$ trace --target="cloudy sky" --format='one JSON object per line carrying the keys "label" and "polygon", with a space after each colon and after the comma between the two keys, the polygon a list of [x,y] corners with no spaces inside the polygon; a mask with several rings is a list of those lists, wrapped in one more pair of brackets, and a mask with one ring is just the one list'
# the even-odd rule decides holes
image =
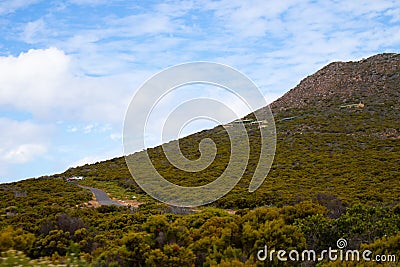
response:
{"label": "cloudy sky", "polygon": [[275,99],[293,87],[302,79],[332,61],[358,60],[381,52],[400,52],[400,4],[397,0],[321,1],[268,1],[264,0],[176,1],[63,0],[55,1],[33,0],[2,0],[0,7],[0,182],[14,181],[26,178],[62,172],[69,167],[122,155],[123,151],[121,138],[124,118],[127,107],[137,88],[154,74],[166,68],[183,62],[200,61],[212,61],[229,65],[245,74],[257,84],[268,102]]}

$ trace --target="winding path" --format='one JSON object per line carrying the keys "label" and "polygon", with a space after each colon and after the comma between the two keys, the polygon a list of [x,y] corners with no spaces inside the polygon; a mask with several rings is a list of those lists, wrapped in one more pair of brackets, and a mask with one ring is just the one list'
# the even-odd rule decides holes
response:
{"label": "winding path", "polygon": [[120,203],[109,198],[107,194],[103,191],[99,189],[85,186],[79,185],[78,186],[85,189],[89,189],[95,196],[97,202],[101,205],[110,205],[123,206]]}

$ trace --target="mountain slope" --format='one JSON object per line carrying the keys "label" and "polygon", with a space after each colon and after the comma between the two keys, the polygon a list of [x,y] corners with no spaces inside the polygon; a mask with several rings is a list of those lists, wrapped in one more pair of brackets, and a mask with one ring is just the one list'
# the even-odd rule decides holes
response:
{"label": "mountain slope", "polygon": [[[400,170],[399,166],[400,156],[400,54],[381,54],[356,62],[336,62],[330,64],[303,80],[298,85],[272,104],[271,108],[274,114],[277,128],[277,147],[275,159],[270,173],[264,183],[255,193],[249,193],[247,188],[258,160],[259,142],[258,129],[248,127],[251,146],[251,153],[248,167],[242,179],[230,193],[214,204],[218,206],[242,208],[263,205],[279,205],[328,196],[346,203],[363,202],[392,204],[398,201],[400,194]],[[160,147],[153,148],[148,150],[157,169],[169,180],[180,185],[192,186],[205,184],[217,178],[223,171],[229,161],[229,139],[222,126],[214,129],[197,133],[179,140],[184,155],[191,159],[199,158],[198,144],[203,138],[210,137],[218,146],[217,160],[206,170],[195,175],[174,168],[164,156]],[[105,188],[119,187],[126,194],[139,195],[143,193],[137,186],[129,174],[122,157],[69,170],[60,176],[79,175],[88,177],[87,184],[96,185]]]}
{"label": "mountain slope", "polygon": [[[400,255],[399,241],[400,237],[400,180],[399,54],[382,54],[359,62],[333,63],[305,79],[297,86],[271,105],[275,115],[278,139],[275,159],[270,173],[260,188],[253,193],[248,193],[248,186],[259,157],[260,141],[258,127],[247,126],[251,147],[250,160],[243,178],[229,194],[211,205],[234,208],[234,212],[208,207],[193,211],[159,204],[142,192],[131,176],[122,157],[67,170],[65,173],[7,184],[0,184],[0,266],[47,266],[51,263],[55,266],[190,266],[255,266],[261,264],[256,253],[267,245],[271,251],[286,248],[298,250],[312,249],[319,253],[328,248],[337,248],[337,241],[347,241],[347,249],[369,250],[384,255]],[[208,183],[221,173],[229,161],[230,140],[222,126],[207,131],[203,131],[179,140],[184,155],[191,159],[199,158],[198,143],[206,137],[213,139],[218,149],[216,159],[210,167],[199,173],[186,173],[173,167],[163,155],[160,146],[148,150],[154,164],[166,178],[178,184],[190,186]],[[140,203],[147,202],[134,208],[111,206],[94,207],[88,203],[92,196],[90,192],[62,179],[73,175],[86,177],[80,183],[99,188],[120,199],[131,199],[134,195]],[[292,262],[292,266],[342,266],[344,261],[328,262],[315,261]],[[287,262],[277,262],[275,257],[273,262],[265,262],[266,265],[287,266]],[[367,262],[359,261],[353,266],[369,266]]]}

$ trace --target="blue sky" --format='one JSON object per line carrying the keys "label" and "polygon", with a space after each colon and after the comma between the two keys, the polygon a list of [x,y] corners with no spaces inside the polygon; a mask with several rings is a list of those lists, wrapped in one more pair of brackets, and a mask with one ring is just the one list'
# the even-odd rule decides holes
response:
{"label": "blue sky", "polygon": [[[282,95],[304,78],[332,61],[358,60],[379,53],[400,51],[400,3],[396,1],[267,1],[263,0],[179,1],[128,1],[84,0],[57,1],[25,0],[0,1],[0,182],[14,181],[26,178],[62,172],[69,167],[89,163],[122,155],[122,130],[125,111],[136,89],[148,78],[167,67],[189,61],[212,61],[229,65],[244,73],[257,84],[268,102]],[[200,128],[201,124],[192,126],[191,132]]]}

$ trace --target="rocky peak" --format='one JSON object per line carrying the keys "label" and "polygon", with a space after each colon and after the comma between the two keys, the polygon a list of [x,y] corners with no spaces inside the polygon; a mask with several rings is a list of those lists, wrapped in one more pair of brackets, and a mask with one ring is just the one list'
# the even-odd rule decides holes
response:
{"label": "rocky peak", "polygon": [[307,77],[301,81],[298,85],[283,96],[271,104],[271,107],[274,112],[294,108],[302,108],[309,105],[314,105],[318,106],[325,105],[336,105],[339,103],[347,104],[355,102],[382,102],[393,101],[400,102],[400,54],[386,53],[369,57],[369,58],[354,62],[334,62],[329,64],[314,74]]}

